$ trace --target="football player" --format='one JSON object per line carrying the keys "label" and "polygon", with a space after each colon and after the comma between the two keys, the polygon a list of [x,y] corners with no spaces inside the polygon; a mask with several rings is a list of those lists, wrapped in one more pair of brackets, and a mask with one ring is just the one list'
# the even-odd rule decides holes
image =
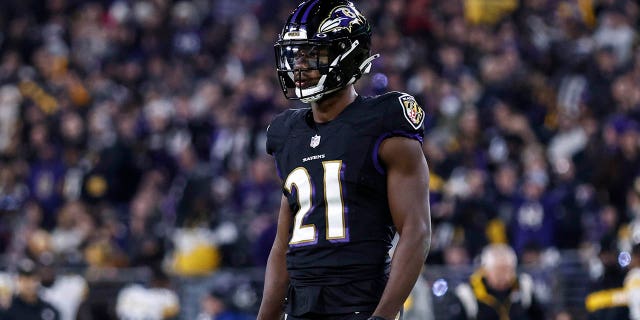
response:
{"label": "football player", "polygon": [[[362,97],[354,90],[354,83],[371,68],[371,63],[378,55],[370,56],[371,28],[366,19],[351,2],[342,0],[310,0],[302,2],[290,15],[275,45],[277,75],[286,98],[310,104],[309,108],[287,110],[274,118],[267,132],[267,150],[275,159],[283,190],[276,237],[268,260],[263,298],[258,317],[262,320],[280,319],[283,313],[287,319],[395,319],[419,276],[427,255],[431,230],[428,196],[428,167],[422,148],[424,111],[412,96],[404,93],[392,92],[376,97]],[[391,260],[389,252],[396,231],[400,237]]]}

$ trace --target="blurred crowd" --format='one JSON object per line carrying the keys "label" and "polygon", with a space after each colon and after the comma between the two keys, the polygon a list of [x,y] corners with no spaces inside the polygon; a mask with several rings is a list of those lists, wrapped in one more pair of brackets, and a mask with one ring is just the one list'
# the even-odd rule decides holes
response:
{"label": "blurred crowd", "polygon": [[[0,252],[10,270],[22,257],[57,267],[91,268],[158,267],[178,275],[204,275],[222,267],[264,266],[275,232],[275,221],[281,190],[272,159],[264,154],[265,130],[273,115],[287,108],[302,106],[284,99],[275,76],[273,44],[293,4],[282,0],[5,0],[0,2]],[[604,236],[614,237],[620,250],[629,250],[640,237],[640,5],[632,0],[500,0],[484,2],[480,0],[372,0],[355,2],[374,26],[373,52],[381,53],[370,74],[356,84],[361,95],[376,95],[393,89],[414,95],[427,112],[424,150],[431,169],[431,201],[434,237],[428,264],[470,265],[487,243],[510,243],[522,263],[537,263],[548,250],[596,248]]]}

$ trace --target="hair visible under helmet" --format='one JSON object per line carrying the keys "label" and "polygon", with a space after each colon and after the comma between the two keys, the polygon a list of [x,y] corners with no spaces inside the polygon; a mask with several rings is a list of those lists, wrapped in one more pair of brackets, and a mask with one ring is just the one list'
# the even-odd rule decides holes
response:
{"label": "hair visible under helmet", "polygon": [[[284,94],[288,99],[299,100],[306,103],[316,101],[325,95],[339,90],[353,83],[370,70],[372,60],[380,55],[370,56],[371,34],[371,27],[365,18],[350,1],[338,0],[309,0],[303,2],[290,14],[284,27],[281,32],[275,45],[276,63],[278,77]],[[303,85],[306,73],[318,70],[321,77],[316,82],[308,85]],[[300,59],[304,54],[306,63],[304,67],[296,66],[296,59]]]}

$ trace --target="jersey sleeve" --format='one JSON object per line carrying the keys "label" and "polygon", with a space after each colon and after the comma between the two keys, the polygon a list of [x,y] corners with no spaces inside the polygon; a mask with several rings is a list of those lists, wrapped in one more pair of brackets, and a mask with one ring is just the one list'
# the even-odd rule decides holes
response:
{"label": "jersey sleeve", "polygon": [[383,120],[383,126],[385,133],[388,137],[395,136],[402,136],[416,140],[422,143],[424,136],[424,125],[425,111],[417,102],[413,96],[405,93],[396,92],[392,92],[382,101],[385,105],[385,112]]}
{"label": "jersey sleeve", "polygon": [[266,150],[268,154],[274,156],[277,152],[281,150],[283,146],[289,131],[287,119],[291,116],[291,110],[287,110],[275,116],[270,124],[267,129]]}

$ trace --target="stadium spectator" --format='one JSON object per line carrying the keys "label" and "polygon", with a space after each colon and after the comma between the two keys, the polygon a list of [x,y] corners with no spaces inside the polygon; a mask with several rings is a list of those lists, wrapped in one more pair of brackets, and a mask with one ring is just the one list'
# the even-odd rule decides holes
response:
{"label": "stadium spectator", "polygon": [[44,319],[61,320],[60,314],[58,310],[39,296],[39,290],[41,285],[39,272],[35,263],[30,260],[22,260],[19,265],[18,270],[18,275],[16,281],[16,292],[12,299],[9,307],[4,312],[0,309],[0,315],[1,319],[12,320],[39,320]]}
{"label": "stadium spectator", "polygon": [[233,292],[232,288],[222,289],[224,288],[214,288],[203,297],[201,301],[201,311],[196,320],[248,320],[253,318],[249,315],[242,312],[233,307]]}
{"label": "stadium spectator", "polygon": [[640,319],[640,243],[636,243],[633,247],[631,253],[631,262],[629,266],[629,271],[624,282],[624,289],[626,294],[626,298],[628,302],[629,314],[631,320]]}
{"label": "stadium spectator", "polygon": [[598,254],[598,260],[595,265],[595,276],[590,283],[589,294],[585,300],[586,308],[589,313],[589,319],[629,319],[629,310],[626,303],[625,291],[623,287],[626,271],[620,264],[618,259],[620,252],[618,248],[618,240],[614,235],[608,234],[603,237],[600,242],[600,250]]}
{"label": "stadium spectator", "polygon": [[42,265],[39,270],[42,285],[39,294],[42,299],[56,308],[59,312],[61,320],[73,320],[77,319],[78,310],[81,304],[88,295],[88,286],[87,282],[82,275],[76,274],[58,274],[53,265]]}
{"label": "stadium spectator", "polygon": [[14,276],[10,274],[5,272],[1,272],[0,275],[0,314],[10,306],[13,295],[15,291],[15,281]]}
{"label": "stadium spectator", "polygon": [[119,319],[147,319],[154,320],[177,319],[180,308],[180,303],[177,295],[171,287],[171,281],[161,269],[154,268],[152,278],[148,286],[144,286],[139,284],[130,284],[121,289],[118,294],[115,308]]}
{"label": "stadium spectator", "polygon": [[572,320],[575,318],[567,311],[561,311],[557,313],[556,313],[553,319],[556,320]]}
{"label": "stadium spectator", "polygon": [[535,296],[533,285],[533,281],[528,274],[516,274],[517,258],[514,251],[509,246],[501,244],[487,246],[483,251],[481,258],[481,268],[470,277],[469,283],[463,283],[454,290],[464,312],[458,315],[458,319],[476,319],[480,320],[499,319],[544,319],[545,315],[544,309]]}

